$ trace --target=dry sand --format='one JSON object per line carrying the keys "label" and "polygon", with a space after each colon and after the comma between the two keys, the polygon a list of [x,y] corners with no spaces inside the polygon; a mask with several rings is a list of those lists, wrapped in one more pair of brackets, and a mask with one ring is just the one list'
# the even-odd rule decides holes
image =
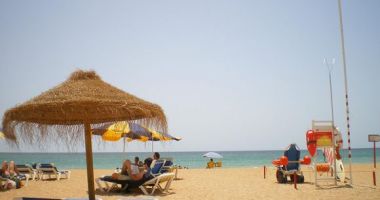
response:
{"label": "dry sand", "polygon": [[[269,168],[266,179],[263,178],[263,168],[233,168],[207,169],[180,169],[178,175],[180,179],[173,182],[168,194],[164,194],[159,192],[155,194],[158,199],[217,199],[380,199],[380,186],[374,187],[372,181],[372,165],[356,165],[353,166],[353,188],[340,182],[337,186],[329,185],[324,185],[320,188],[316,188],[314,184],[314,177],[309,168],[304,168],[305,183],[297,185],[299,189],[295,190],[293,184],[277,184],[275,177],[275,168]],[[15,197],[39,197],[52,198],[87,197],[87,182],[85,170],[72,170],[72,174],[70,180],[50,181],[30,181],[28,186],[3,192],[0,192],[0,199],[3,200],[13,199]],[[137,190],[130,194],[96,192],[97,197],[104,199],[117,199],[121,197],[127,197],[142,196],[141,191]],[[112,173],[112,170],[95,170],[95,177]],[[377,169],[377,179],[380,185],[380,173]]]}

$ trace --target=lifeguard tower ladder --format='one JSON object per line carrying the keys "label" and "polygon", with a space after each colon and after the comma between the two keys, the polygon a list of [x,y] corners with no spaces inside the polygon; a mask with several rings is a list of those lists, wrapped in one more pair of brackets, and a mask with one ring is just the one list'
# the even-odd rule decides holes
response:
{"label": "lifeguard tower ladder", "polygon": [[[336,167],[336,161],[335,146],[336,142],[335,134],[331,134],[334,132],[332,131],[337,132],[336,128],[332,121],[320,121],[312,120],[312,131],[313,131],[317,149],[315,154],[312,158],[314,167],[315,185],[318,186],[318,181],[332,181],[337,186],[337,180]],[[318,159],[318,150],[324,152],[327,161],[320,162]],[[327,176],[319,176],[318,173],[327,174]],[[332,169],[333,172],[332,176],[329,175]]]}

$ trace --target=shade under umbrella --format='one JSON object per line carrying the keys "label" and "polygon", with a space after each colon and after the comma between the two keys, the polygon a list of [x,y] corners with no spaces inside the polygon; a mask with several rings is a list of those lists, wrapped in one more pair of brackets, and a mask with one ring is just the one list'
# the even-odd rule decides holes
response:
{"label": "shade under umbrella", "polygon": [[[90,199],[95,199],[93,171],[91,132],[91,124],[120,121],[128,121],[132,120],[137,123],[152,126],[159,130],[166,132],[167,126],[166,118],[163,111],[158,105],[150,103],[125,92],[102,81],[100,77],[93,71],[84,71],[80,70],[73,73],[68,80],[57,86],[24,103],[6,111],[3,118],[3,130],[6,140],[17,144],[19,139],[16,133],[18,131],[22,139],[33,144],[37,138],[42,138],[41,142],[47,135],[59,136],[60,140],[68,141],[83,140],[83,135],[79,134],[84,130],[87,166],[88,185],[89,195]],[[53,131],[46,131],[52,127],[60,133]]]}
{"label": "shade under umbrella", "polygon": [[210,158],[219,159],[223,158],[223,156],[217,153],[213,152],[209,152],[207,153],[202,155],[203,157]]}

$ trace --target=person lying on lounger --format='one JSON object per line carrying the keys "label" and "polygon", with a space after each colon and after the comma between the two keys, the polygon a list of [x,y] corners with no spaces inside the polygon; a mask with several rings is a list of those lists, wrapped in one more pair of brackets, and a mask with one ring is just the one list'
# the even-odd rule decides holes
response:
{"label": "person lying on lounger", "polygon": [[[130,160],[125,160],[123,163],[123,165],[120,173],[113,173],[111,177],[116,180],[131,180],[131,175],[134,175],[139,173],[139,167],[132,164],[131,164]],[[131,169],[129,172],[128,169]]]}
{"label": "person lying on lounger", "polygon": [[[153,178],[154,178],[151,174],[151,170],[150,165],[151,167],[152,159],[150,158],[146,158],[144,161],[144,166],[145,170],[141,170],[138,174],[131,174],[130,178],[132,179],[130,180],[128,180],[122,183],[122,188],[124,188],[124,192],[128,193],[130,188],[134,188],[138,187],[144,183],[145,182]],[[132,172],[132,170],[130,162],[129,161],[129,165],[127,162],[127,167],[128,173]]]}
{"label": "person lying on lounger", "polygon": [[121,184],[123,189],[124,189],[124,192],[129,192],[129,190],[128,189],[137,187],[141,185],[145,182],[153,178],[150,167],[152,160],[151,158],[148,158],[144,160],[144,170],[140,170],[137,174],[133,174],[132,171],[132,165],[130,161],[126,160],[123,165],[123,167],[128,175],[128,178],[123,179],[122,175],[114,173],[112,176],[105,176],[98,179],[97,178],[97,183],[100,188],[100,184],[99,181],[113,182],[114,183]]}

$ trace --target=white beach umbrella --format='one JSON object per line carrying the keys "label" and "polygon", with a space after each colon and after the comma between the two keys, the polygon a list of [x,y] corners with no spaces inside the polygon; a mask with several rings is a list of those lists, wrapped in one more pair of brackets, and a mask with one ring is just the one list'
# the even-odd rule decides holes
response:
{"label": "white beach umbrella", "polygon": [[202,155],[203,157],[210,158],[220,159],[224,157],[223,156],[217,153],[213,152],[209,152],[207,153]]}

